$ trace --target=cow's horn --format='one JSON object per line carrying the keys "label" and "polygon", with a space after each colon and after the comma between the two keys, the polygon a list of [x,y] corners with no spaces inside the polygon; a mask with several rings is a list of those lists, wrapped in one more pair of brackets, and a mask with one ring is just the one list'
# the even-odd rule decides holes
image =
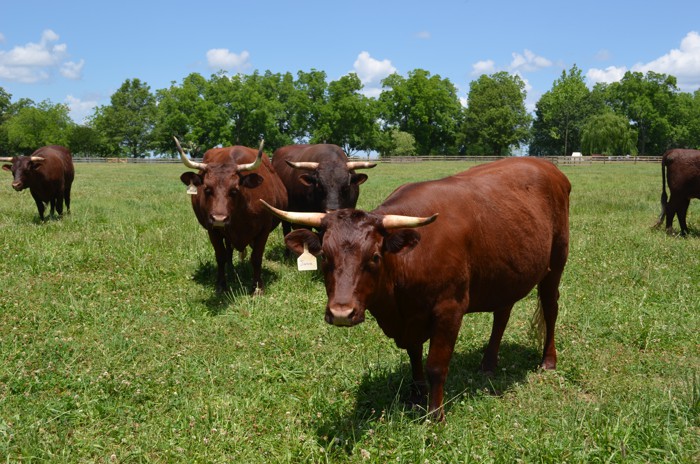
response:
{"label": "cow's horn", "polygon": [[395,215],[383,215],[382,224],[385,229],[408,228],[420,227],[431,223],[435,221],[438,215],[437,213],[429,217],[418,217]]}
{"label": "cow's horn", "polygon": [[361,169],[367,169],[375,167],[378,163],[366,162],[348,162],[346,163],[348,170]]}
{"label": "cow's horn", "polygon": [[312,227],[319,227],[326,213],[314,213],[292,212],[284,211],[276,208],[270,205],[262,199],[259,200],[275,215],[281,219],[291,223],[309,226]]}
{"label": "cow's horn", "polygon": [[12,161],[12,157],[0,157],[0,162],[8,162]]}
{"label": "cow's horn", "polygon": [[200,163],[190,160],[188,156],[184,152],[180,144],[178,139],[174,135],[174,139],[181,158],[183,163],[188,167],[194,169],[206,170],[207,166],[207,163]]}
{"label": "cow's horn", "polygon": [[31,156],[30,159],[31,161],[40,162],[45,161],[45,159],[44,157],[36,156]]}
{"label": "cow's horn", "polygon": [[315,162],[292,162],[288,160],[285,160],[287,164],[291,167],[296,169],[309,170],[315,170],[319,167],[319,163]]}
{"label": "cow's horn", "polygon": [[254,170],[258,168],[262,161],[263,149],[264,144],[264,140],[261,140],[258,153],[256,159],[253,163],[246,164],[242,164],[238,165],[238,171],[250,171]]}

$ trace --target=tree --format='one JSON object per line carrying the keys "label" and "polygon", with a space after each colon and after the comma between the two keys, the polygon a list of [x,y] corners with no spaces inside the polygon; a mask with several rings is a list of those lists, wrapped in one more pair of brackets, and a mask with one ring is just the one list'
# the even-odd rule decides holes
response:
{"label": "tree", "polygon": [[411,134],[392,128],[384,133],[379,146],[378,146],[381,157],[402,156],[416,156],[415,139]]}
{"label": "tree", "polygon": [[581,146],[584,153],[589,154],[597,153],[616,156],[620,156],[628,154],[636,154],[636,141],[637,135],[635,130],[631,127],[628,119],[622,115],[616,114],[611,111],[610,111],[590,117],[582,127],[581,140]]}
{"label": "tree", "polygon": [[648,153],[661,154],[672,145],[672,126],[670,118],[672,111],[676,108],[674,104],[677,92],[676,77],[649,71],[644,75],[640,72],[631,72],[627,71],[620,82],[611,83],[608,87],[608,100],[613,108],[618,112],[625,115],[637,129],[638,137],[637,145],[639,153],[643,155]]}
{"label": "tree", "polygon": [[511,75],[506,72],[499,72],[489,76],[483,75],[476,80],[471,82],[468,97],[468,106],[463,130],[464,144],[468,153],[483,154],[483,150],[487,150],[491,154],[498,156],[507,155],[511,147],[517,147],[528,140],[531,117],[527,113],[524,102],[526,97],[525,84],[519,76]]}
{"label": "tree", "polygon": [[94,127],[104,135],[107,146],[111,154],[120,156],[124,155],[132,157],[146,157],[152,148],[153,129],[156,118],[156,101],[147,84],[137,79],[127,79],[111,97],[111,105],[97,108],[91,122]]}
{"label": "tree", "polygon": [[54,144],[67,146],[74,123],[70,119],[68,106],[61,104],[54,104],[47,100],[42,102],[35,106],[23,106],[4,124],[10,151],[15,153],[30,154],[38,148],[42,146]]}
{"label": "tree", "polygon": [[563,70],[560,78],[555,81],[551,90],[545,93],[538,102],[536,106],[536,118],[533,124],[533,143],[531,147],[531,153],[535,154],[558,155],[567,156],[580,147],[580,133],[582,125],[593,111],[592,101],[581,70],[575,65],[567,72]]}
{"label": "tree", "polygon": [[367,151],[374,148],[379,132],[375,101],[359,93],[364,87],[356,74],[352,73],[328,84],[328,100],[323,106],[318,118],[318,124],[313,133],[312,143],[324,142],[333,143],[342,147],[347,154],[351,155],[358,151]]}
{"label": "tree", "polygon": [[447,79],[442,79],[439,75],[431,76],[429,72],[421,69],[417,69],[407,73],[409,77],[405,78],[396,73],[389,76],[382,81],[383,90],[379,98],[380,116],[384,122],[384,129],[389,130],[393,128],[412,134],[415,138],[417,151],[421,155],[429,155],[433,153],[446,154],[455,152],[457,132],[462,116],[462,109],[455,86]]}

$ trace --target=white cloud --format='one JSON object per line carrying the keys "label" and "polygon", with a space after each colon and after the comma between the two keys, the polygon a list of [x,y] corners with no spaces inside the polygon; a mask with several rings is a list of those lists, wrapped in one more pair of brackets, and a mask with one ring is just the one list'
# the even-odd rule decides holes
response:
{"label": "white cloud", "polygon": [[493,74],[496,69],[495,62],[492,60],[483,60],[479,61],[472,66],[472,70],[471,74],[475,76],[480,76],[484,74]]}
{"label": "white cloud", "polygon": [[516,52],[512,53],[513,60],[511,62],[509,68],[511,71],[530,72],[536,71],[544,68],[551,67],[553,63],[549,59],[536,55],[532,51],[525,49],[522,55]]}
{"label": "white cloud", "polygon": [[98,105],[98,100],[82,100],[71,95],[68,95],[65,100],[65,104],[69,107],[69,112],[71,117],[76,123],[81,124],[85,123],[88,116],[90,116]]}
{"label": "white cloud", "polygon": [[677,77],[679,87],[683,89],[695,89],[700,87],[700,34],[696,31],[691,31],[681,41],[680,48],[672,50],[666,54],[646,64],[638,64],[633,67],[633,71],[639,71],[643,72],[652,71]]}
{"label": "white cloud", "polygon": [[[43,32],[39,43],[28,43],[23,46],[16,46],[8,51],[0,50],[0,78],[23,83],[35,83],[49,79],[57,68],[65,76],[64,69],[68,71],[69,79],[79,79],[84,63],[83,59],[78,65],[71,62],[66,62],[67,52],[67,44],[54,44],[60,37],[53,31],[48,29]],[[4,36],[0,38],[0,42],[4,42]]]}
{"label": "white cloud", "polygon": [[207,61],[209,67],[218,70],[230,70],[238,72],[242,72],[252,67],[249,61],[250,56],[249,52],[245,50],[238,54],[232,52],[228,49],[222,48],[217,49],[211,49],[206,53]]}
{"label": "white cloud", "polygon": [[82,75],[82,70],[84,66],[84,60],[81,60],[77,63],[70,61],[63,63],[60,70],[61,75],[67,79],[76,80],[80,79]]}
{"label": "white cloud", "polygon": [[396,71],[396,68],[392,65],[390,60],[386,59],[380,61],[371,57],[369,53],[363,50],[358,56],[353,65],[354,71],[360,79],[363,84],[378,84],[383,79]]}
{"label": "white cloud", "polygon": [[585,75],[592,84],[601,83],[607,83],[616,82],[622,79],[622,78],[628,69],[625,67],[610,66],[604,69],[591,68]]}

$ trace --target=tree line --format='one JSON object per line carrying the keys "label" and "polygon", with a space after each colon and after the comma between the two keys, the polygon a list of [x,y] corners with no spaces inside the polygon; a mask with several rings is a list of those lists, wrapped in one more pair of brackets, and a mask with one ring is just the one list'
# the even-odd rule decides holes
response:
{"label": "tree line", "polygon": [[83,125],[72,122],[67,105],[21,99],[12,102],[12,96],[0,86],[0,154],[29,154],[42,145],[57,144],[69,147],[75,156],[143,157],[176,155],[172,137],[177,136],[195,158],[211,147],[233,145],[256,146],[263,137],[269,151],[291,143],[336,143],[350,155],[373,150],[381,156],[442,155],[508,155],[524,147],[533,156],[562,156],[577,151],[587,154],[626,155],[657,155],[672,147],[700,148],[700,89],[692,93],[680,91],[674,76],[651,72],[627,72],[619,82],[587,87],[581,70],[576,65],[562,72],[536,104],[534,115],[527,112],[525,82],[517,75],[501,72],[481,76],[470,83],[466,107],[460,101],[454,83],[418,68],[403,76],[395,72],[382,81],[382,90],[377,98],[364,95],[361,81],[354,72],[329,83],[325,72],[317,70],[281,73],[272,72],[229,75],[222,71],[207,78],[195,72],[163,89],[153,90],[139,78],[127,79],[111,97],[109,105],[98,106]]}

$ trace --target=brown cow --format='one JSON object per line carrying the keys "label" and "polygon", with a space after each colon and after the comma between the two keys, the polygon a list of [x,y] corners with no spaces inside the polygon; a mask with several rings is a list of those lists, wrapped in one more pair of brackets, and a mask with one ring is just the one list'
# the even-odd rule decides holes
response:
{"label": "brown cow", "polygon": [[50,216],[54,217],[54,210],[61,216],[63,212],[63,204],[65,200],[66,211],[70,212],[70,195],[74,174],[74,168],[70,151],[66,147],[55,145],[50,145],[38,149],[30,156],[1,157],[0,161],[11,161],[12,165],[6,164],[2,166],[3,170],[12,172],[13,176],[12,187],[18,192],[28,187],[37,207],[40,219],[44,221],[45,204],[50,203]]}
{"label": "brown cow", "polygon": [[[359,195],[359,186],[367,180],[368,176],[364,174],[357,174],[355,170],[375,167],[376,163],[356,161],[350,161],[341,147],[331,144],[300,144],[281,147],[274,152],[272,162],[287,190],[289,209],[294,211],[309,212],[325,212],[345,208],[355,208]],[[291,229],[290,223],[283,221],[283,234],[286,235]]]}
{"label": "brown cow", "polygon": [[[700,150],[684,149],[672,149],[663,154],[661,165],[662,176],[661,213],[655,226],[658,227],[666,217],[666,232],[672,234],[673,216],[677,214],[682,236],[688,234],[688,228],[686,222],[686,216],[691,198],[700,198]],[[668,181],[670,199],[668,199],[666,192],[666,181]]]}
{"label": "brown cow", "polygon": [[274,212],[285,220],[318,228],[324,239],[306,229],[299,229],[286,236],[286,245],[299,253],[305,244],[312,253],[324,255],[322,266],[328,299],[325,318],[328,323],[341,326],[354,326],[365,319],[365,308],[371,312],[386,335],[394,339],[397,346],[408,351],[413,374],[412,402],[423,401],[428,391],[422,363],[424,342],[430,340],[425,370],[429,387],[429,410],[437,420],[444,420],[443,388],[463,315],[474,312],[494,312],[493,328],[481,365],[482,371],[491,372],[496,368],[501,339],[514,304],[537,286],[539,297],[538,317],[541,329],[546,329],[541,365],[542,369],[556,369],[554,332],[558,309],[558,287],[568,256],[569,230],[568,222],[570,182],[551,162],[533,158],[512,158],[481,165],[444,179],[404,185],[393,192],[381,205],[371,212],[347,209],[325,214]]}
{"label": "brown cow", "polygon": [[215,252],[217,267],[216,289],[220,293],[227,288],[225,272],[226,263],[232,263],[233,249],[238,250],[243,258],[247,245],[252,247],[251,262],[253,270],[253,294],[262,293],[264,285],[261,275],[263,253],[269,234],[279,224],[279,220],[260,204],[258,198],[283,208],[287,206],[287,195],[284,187],[263,150],[262,141],[257,154],[254,149],[238,146],[211,149],[206,152],[201,163],[195,163],[186,156],[177,139],[175,139],[183,164],[199,172],[184,172],[180,178],[183,183],[196,189],[196,194],[192,195],[192,207],[199,222],[207,231]]}

